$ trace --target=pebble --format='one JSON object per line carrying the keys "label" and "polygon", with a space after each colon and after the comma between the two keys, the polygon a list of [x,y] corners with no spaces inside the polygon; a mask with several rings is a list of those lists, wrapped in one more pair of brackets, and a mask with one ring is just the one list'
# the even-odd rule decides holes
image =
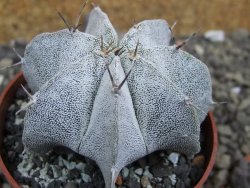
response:
{"label": "pebble", "polygon": [[0,74],[0,87],[2,85],[4,80],[4,76]]}
{"label": "pebble", "polygon": [[148,177],[150,179],[154,178],[153,177],[153,176],[148,169],[149,168],[145,168],[144,173],[143,171],[143,175]]}
{"label": "pebble", "polygon": [[143,169],[142,168],[138,168],[134,171],[137,175],[141,176],[143,173]]}
{"label": "pebble", "polygon": [[174,186],[176,183],[176,175],[174,174],[172,174],[168,176],[171,181],[171,184]]}
{"label": "pebble", "polygon": [[241,87],[237,86],[231,88],[231,92],[237,95],[240,94],[241,90],[242,90]]}
{"label": "pebble", "polygon": [[85,183],[91,182],[91,178],[88,174],[82,173],[81,172],[81,177]]}
{"label": "pebble", "polygon": [[198,55],[202,56],[204,53],[205,52],[203,47],[200,45],[196,44],[194,47],[194,48]]}
{"label": "pebble", "polygon": [[231,127],[228,125],[218,125],[217,127],[218,131],[221,135],[228,136],[232,136],[233,134]]}
{"label": "pebble", "polygon": [[168,156],[168,160],[171,162],[172,162],[173,165],[176,166],[178,162],[179,158],[179,154],[174,152],[173,152]]}
{"label": "pebble", "polygon": [[217,161],[216,164],[218,168],[224,169],[228,169],[230,167],[231,163],[231,156],[228,154],[224,154],[222,155],[217,157]]}
{"label": "pebble", "polygon": [[126,167],[124,167],[121,172],[122,175],[125,180],[128,176],[129,174],[129,169]]}
{"label": "pebble", "polygon": [[121,186],[123,182],[122,176],[119,175],[116,180],[116,185]]}
{"label": "pebble", "polygon": [[246,154],[244,155],[250,154],[250,144],[243,144],[240,149],[241,149],[242,153]]}
{"label": "pebble", "polygon": [[220,30],[212,30],[205,32],[204,37],[209,40],[215,42],[223,42],[225,39],[225,35],[224,31]]}
{"label": "pebble", "polygon": [[225,136],[221,135],[219,138],[220,143],[223,144],[227,145],[228,144],[232,141],[232,139]]}
{"label": "pebble", "polygon": [[192,163],[194,166],[203,167],[205,163],[205,156],[201,154],[200,154],[196,156],[195,156],[192,162]]}
{"label": "pebble", "polygon": [[228,170],[224,169],[224,170],[219,171],[217,175],[217,181],[221,183],[219,184],[224,184],[226,182],[228,174]]}
{"label": "pebble", "polygon": [[245,98],[247,99],[243,99],[240,104],[238,108],[240,110],[244,110],[248,108],[250,108],[250,98]]}
{"label": "pebble", "polygon": [[147,176],[142,176],[141,179],[141,185],[143,188],[147,188],[147,187],[149,184],[149,180]]}
{"label": "pebble", "polygon": [[51,165],[51,166],[53,173],[54,178],[60,178],[58,177],[62,176],[61,167],[57,165]]}
{"label": "pebble", "polygon": [[77,164],[76,167],[78,170],[83,171],[85,170],[86,164],[81,162]]}
{"label": "pebble", "polygon": [[250,123],[250,116],[243,112],[244,111],[239,111],[237,114],[236,118],[238,122],[242,125],[246,125],[245,126],[250,124],[249,121]]}

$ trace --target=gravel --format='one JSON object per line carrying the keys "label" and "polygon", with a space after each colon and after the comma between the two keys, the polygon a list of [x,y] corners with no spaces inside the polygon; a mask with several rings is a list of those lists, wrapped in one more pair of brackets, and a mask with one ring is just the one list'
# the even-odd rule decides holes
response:
{"label": "gravel", "polygon": [[[225,35],[225,39],[219,42],[214,42],[205,38],[204,36],[199,36],[190,41],[185,47],[186,50],[206,63],[212,75],[213,87],[213,97],[215,102],[218,102],[213,109],[218,129],[219,137],[219,147],[214,168],[204,186],[205,188],[234,187],[240,187],[245,188],[249,186],[250,182],[250,34],[245,30],[238,30],[233,33]],[[124,168],[120,174],[123,184],[119,188],[132,187],[161,187],[162,184],[169,185],[175,184],[175,187],[187,187],[202,169],[197,167],[203,165],[204,159],[200,156],[193,161],[197,166],[191,166],[182,155],[180,155],[176,167],[174,160],[169,160],[171,153],[167,152],[159,152],[156,154],[150,155]],[[103,181],[100,173],[94,162],[77,155],[69,151],[64,151],[66,152],[60,155],[62,159],[52,157],[56,152],[51,153],[41,159],[40,157],[33,155],[32,162],[34,170],[28,172],[29,166],[24,167],[28,173],[38,179],[41,175],[53,179],[46,187],[59,187],[60,184],[64,187],[103,187]],[[11,106],[9,113],[11,123],[5,124],[10,134],[15,136],[7,138],[10,149],[13,145],[13,150],[10,150],[5,153],[11,163],[17,165],[22,164],[22,159],[29,155],[26,150],[24,154],[17,154],[23,150],[23,146],[19,143],[21,139],[20,133],[10,125],[15,124],[18,129],[22,129],[22,120],[24,113],[19,114],[19,119],[13,118],[14,113],[23,103],[20,101],[26,101],[21,90],[17,94],[18,100],[15,104]],[[14,54],[10,47],[14,45],[18,52],[22,54],[25,43],[17,41],[8,46],[0,46],[0,67],[9,65],[19,61],[18,57]],[[13,69],[9,69],[0,72],[0,90],[4,88],[8,82],[18,70],[18,68]],[[25,182],[33,187],[38,187],[41,185],[24,176],[20,182]],[[65,182],[62,177],[69,176],[74,180],[81,179],[81,181]],[[42,171],[45,167],[46,162],[51,163],[46,173]],[[20,172],[13,168],[15,178],[21,176]],[[156,171],[158,162],[162,163],[161,168]],[[64,164],[63,160],[76,163]],[[84,161],[82,165],[79,161],[79,158]],[[179,166],[186,169],[180,171]],[[5,187],[9,186],[5,183],[3,183]],[[5,181],[3,176],[1,182]],[[180,180],[186,178],[185,182]],[[91,179],[94,183],[88,182]],[[158,174],[160,170],[162,174]],[[143,172],[141,175],[141,168]]]}

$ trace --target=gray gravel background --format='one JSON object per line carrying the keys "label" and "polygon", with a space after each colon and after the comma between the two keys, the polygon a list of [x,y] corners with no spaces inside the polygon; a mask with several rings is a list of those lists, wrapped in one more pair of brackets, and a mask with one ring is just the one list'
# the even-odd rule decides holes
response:
{"label": "gray gravel background", "polygon": [[[213,108],[219,134],[219,147],[214,168],[209,178],[204,186],[206,188],[237,187],[244,188],[249,187],[250,183],[250,160],[245,160],[248,156],[250,159],[250,33],[244,30],[240,30],[227,35],[224,41],[220,42],[213,42],[202,36],[196,37],[185,46],[185,50],[186,50],[206,63],[211,73],[213,81],[213,97],[215,102],[226,102],[226,104],[219,103]],[[18,58],[12,50],[11,47],[15,47],[17,51],[21,54],[23,53],[25,42],[21,41],[13,41],[7,46],[0,46],[0,67],[7,66],[12,64],[18,62]],[[17,68],[0,71],[0,93],[6,85],[19,69],[18,66]],[[3,185],[7,187],[7,183]]]}

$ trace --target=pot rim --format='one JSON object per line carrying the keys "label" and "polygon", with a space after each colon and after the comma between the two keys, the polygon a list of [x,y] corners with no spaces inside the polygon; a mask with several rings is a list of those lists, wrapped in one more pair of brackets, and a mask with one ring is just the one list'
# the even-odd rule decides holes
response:
{"label": "pot rim", "polygon": [[[206,158],[208,162],[206,165],[205,170],[202,176],[195,186],[195,188],[201,188],[207,179],[214,165],[218,146],[218,138],[216,125],[214,120],[213,113],[209,112],[207,116],[206,121],[208,121],[211,127],[210,126],[211,137],[211,141],[212,145],[210,149],[209,155]],[[6,113],[7,110],[9,106],[6,107],[6,105],[11,105],[6,102],[6,100],[10,100],[11,97],[9,97],[11,92],[16,92],[16,90],[20,84],[24,82],[25,80],[22,72],[19,72],[9,83],[3,91],[0,96],[0,114],[2,113]],[[13,188],[21,188],[21,187],[16,181],[11,174],[4,163],[3,159],[2,158],[2,151],[1,149],[0,151],[0,169],[8,182]],[[5,123],[4,118],[0,118],[0,130],[2,133],[0,133],[0,138],[2,138],[3,128]],[[3,138],[0,141],[0,150],[2,146],[2,144]],[[12,94],[12,99],[14,95],[15,94]]]}

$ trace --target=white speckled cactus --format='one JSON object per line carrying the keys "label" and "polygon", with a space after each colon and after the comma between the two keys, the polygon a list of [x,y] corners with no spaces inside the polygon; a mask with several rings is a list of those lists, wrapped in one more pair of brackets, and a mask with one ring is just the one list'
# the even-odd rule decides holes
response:
{"label": "white speckled cactus", "polygon": [[204,119],[212,102],[211,93],[211,81],[209,71],[203,63],[189,54],[179,49],[174,45],[170,47],[171,32],[166,21],[162,20],[147,20],[139,23],[131,28],[119,43],[117,35],[106,14],[101,11],[99,7],[95,7],[90,14],[85,33],[77,30],[67,29],[52,33],[43,33],[37,36],[28,44],[22,62],[24,75],[31,89],[35,94],[30,96],[30,100],[24,122],[23,143],[30,150],[41,153],[47,152],[56,146],[61,145],[70,148],[76,152],[92,159],[97,163],[103,174],[107,188],[114,187],[114,183],[118,174],[123,167],[144,156],[157,150],[167,149],[180,152],[190,156],[198,152],[200,148],[199,136],[201,123]]}

